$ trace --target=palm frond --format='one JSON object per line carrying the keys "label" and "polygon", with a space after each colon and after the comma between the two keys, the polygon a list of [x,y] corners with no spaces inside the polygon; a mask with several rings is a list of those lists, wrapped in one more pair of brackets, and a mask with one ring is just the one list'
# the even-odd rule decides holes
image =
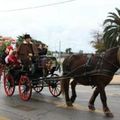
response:
{"label": "palm frond", "polygon": [[105,25],[109,23],[109,24],[114,23],[115,23],[115,21],[111,19],[106,19],[103,23],[103,25]]}
{"label": "palm frond", "polygon": [[110,12],[108,13],[110,14],[112,18],[116,19],[120,19],[118,15],[116,13]]}
{"label": "palm frond", "polygon": [[109,25],[105,27],[103,32],[108,31],[111,29],[117,29],[115,28],[119,29],[117,28],[118,26],[117,25]]}
{"label": "palm frond", "polygon": [[120,9],[116,8],[115,8],[119,16],[120,16]]}

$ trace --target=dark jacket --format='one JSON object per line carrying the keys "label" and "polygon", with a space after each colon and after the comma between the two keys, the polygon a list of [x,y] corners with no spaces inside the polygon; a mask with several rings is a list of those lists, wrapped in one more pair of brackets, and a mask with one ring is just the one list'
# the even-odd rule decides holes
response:
{"label": "dark jacket", "polygon": [[[34,45],[36,44],[30,43],[28,44],[25,40],[18,48],[18,55],[22,61],[26,61],[26,63],[29,59],[29,57],[36,57],[38,56],[38,51],[36,46]],[[30,56],[30,55],[31,55],[32,56]]]}

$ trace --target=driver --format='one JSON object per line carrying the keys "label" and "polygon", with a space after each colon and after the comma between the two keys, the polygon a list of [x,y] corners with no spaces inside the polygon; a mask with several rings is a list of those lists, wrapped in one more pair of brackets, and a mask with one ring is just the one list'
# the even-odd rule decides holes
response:
{"label": "driver", "polygon": [[26,71],[30,71],[33,69],[31,67],[32,65],[35,61],[38,55],[38,51],[36,46],[35,45],[31,40],[32,39],[30,35],[29,34],[25,34],[24,36],[24,40],[22,44],[18,47],[18,56],[19,56],[21,60],[23,65],[24,65],[24,70]]}

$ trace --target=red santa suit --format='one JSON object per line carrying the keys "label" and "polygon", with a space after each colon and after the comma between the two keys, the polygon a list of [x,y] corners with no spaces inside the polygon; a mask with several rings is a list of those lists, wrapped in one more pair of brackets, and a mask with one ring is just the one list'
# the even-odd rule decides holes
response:
{"label": "red santa suit", "polygon": [[9,65],[13,65],[15,69],[19,69],[21,67],[20,63],[21,64],[20,60],[14,55],[9,55],[8,59],[8,63]]}

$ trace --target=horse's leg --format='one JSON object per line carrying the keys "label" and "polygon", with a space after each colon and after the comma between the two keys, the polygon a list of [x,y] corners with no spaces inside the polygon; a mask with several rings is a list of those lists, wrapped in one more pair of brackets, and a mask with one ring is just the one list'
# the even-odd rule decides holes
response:
{"label": "horse's leg", "polygon": [[66,79],[64,84],[64,88],[65,98],[67,106],[72,106],[72,103],[69,97],[69,85],[70,79]]}
{"label": "horse's leg", "polygon": [[109,108],[108,109],[107,102],[107,97],[106,96],[105,87],[100,86],[99,89],[100,93],[100,97],[103,105],[103,110],[106,116],[109,117],[113,117],[113,115]]}
{"label": "horse's leg", "polygon": [[99,90],[97,86],[93,93],[92,97],[90,98],[88,108],[93,111],[95,110],[94,104],[95,100],[99,93]]}
{"label": "horse's leg", "polygon": [[76,93],[75,88],[77,84],[77,83],[74,79],[71,83],[72,95],[71,97],[71,101],[73,104],[77,96]]}

